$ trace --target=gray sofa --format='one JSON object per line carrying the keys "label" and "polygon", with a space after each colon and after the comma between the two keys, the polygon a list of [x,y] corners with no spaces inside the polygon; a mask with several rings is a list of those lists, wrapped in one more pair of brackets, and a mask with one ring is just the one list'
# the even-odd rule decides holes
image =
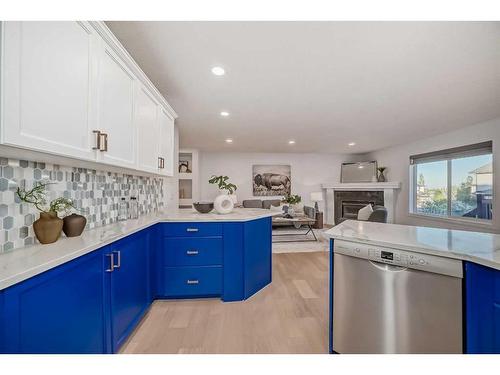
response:
{"label": "gray sofa", "polygon": [[[277,199],[266,200],[256,199],[250,199],[248,200],[243,200],[242,204],[244,208],[255,208],[270,209],[271,206],[278,206],[281,204],[281,200]],[[310,218],[316,220],[316,211],[314,207],[304,206],[304,214]],[[281,222],[280,225],[284,225]]]}

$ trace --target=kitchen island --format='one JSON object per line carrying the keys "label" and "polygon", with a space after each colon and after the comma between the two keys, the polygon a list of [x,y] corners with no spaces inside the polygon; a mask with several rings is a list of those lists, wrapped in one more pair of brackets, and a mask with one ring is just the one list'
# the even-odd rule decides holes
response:
{"label": "kitchen island", "polygon": [[0,255],[0,352],[13,353],[115,353],[140,321],[154,299],[219,297],[224,301],[241,301],[247,299],[270,283],[272,279],[271,217],[276,212],[260,209],[237,209],[228,215],[201,214],[188,209],[165,213],[160,212],[86,231],[80,237],[62,238],[54,244],[30,246]]}
{"label": "kitchen island", "polygon": [[[360,330],[357,340],[364,343],[373,331],[370,327],[384,326],[383,348],[376,344],[372,347],[390,352],[411,352],[411,348],[418,348],[418,352],[500,353],[500,235],[494,234],[348,220],[325,232],[326,237],[330,238],[330,352],[336,352],[343,337],[335,338],[343,330],[338,321],[339,317],[352,324],[363,325],[362,321],[349,322],[350,317],[344,314],[353,300],[358,310],[369,312],[365,318],[368,323],[365,331]],[[457,338],[459,342],[444,342],[439,346],[441,338]],[[351,285],[359,285],[358,293],[352,293]],[[373,315],[381,311],[378,323]],[[351,350],[363,350],[352,346],[346,345]],[[370,298],[374,293],[380,298]],[[427,330],[428,336],[421,334]],[[416,345],[410,345],[413,339]],[[364,297],[360,294],[369,293]]]}

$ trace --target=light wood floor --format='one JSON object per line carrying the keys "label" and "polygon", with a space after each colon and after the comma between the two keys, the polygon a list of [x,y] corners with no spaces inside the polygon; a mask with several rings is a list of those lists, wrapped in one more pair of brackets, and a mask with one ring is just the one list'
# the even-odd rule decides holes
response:
{"label": "light wood floor", "polygon": [[245,302],[224,303],[216,299],[169,301],[155,301],[147,315],[122,349],[120,353],[328,353],[328,252],[323,252],[305,253],[273,254],[273,283]]}

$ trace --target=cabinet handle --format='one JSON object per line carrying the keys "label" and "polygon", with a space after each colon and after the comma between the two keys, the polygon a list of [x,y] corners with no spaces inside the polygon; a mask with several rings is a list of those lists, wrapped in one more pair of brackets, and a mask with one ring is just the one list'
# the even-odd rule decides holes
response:
{"label": "cabinet handle", "polygon": [[93,132],[96,136],[96,145],[93,147],[92,148],[93,150],[97,150],[101,151],[101,132],[98,130],[93,130]]}
{"label": "cabinet handle", "polygon": [[199,284],[199,280],[198,279],[192,280],[188,279],[186,283],[189,285],[195,285]]}
{"label": "cabinet handle", "polygon": [[165,161],[163,157],[161,159],[162,167],[160,168],[164,169],[165,167]]}
{"label": "cabinet handle", "polygon": [[197,255],[199,254],[198,250],[187,250],[186,253],[188,255]]}
{"label": "cabinet handle", "polygon": [[186,231],[189,232],[198,232],[199,229],[197,228],[187,228]]}
{"label": "cabinet handle", "polygon": [[162,158],[160,157],[158,157],[158,169],[162,169]]}
{"label": "cabinet handle", "polygon": [[113,264],[113,268],[120,268],[121,266],[121,251],[112,251],[114,252],[112,253],[117,255],[117,265]]}
{"label": "cabinet handle", "polygon": [[113,272],[115,267],[114,266],[114,254],[112,253],[108,254],[105,255],[110,258],[110,267],[104,271],[108,272]]}
{"label": "cabinet handle", "polygon": [[109,151],[108,150],[108,134],[104,133],[100,133],[100,137],[103,137],[102,147],[98,150],[105,152]]}

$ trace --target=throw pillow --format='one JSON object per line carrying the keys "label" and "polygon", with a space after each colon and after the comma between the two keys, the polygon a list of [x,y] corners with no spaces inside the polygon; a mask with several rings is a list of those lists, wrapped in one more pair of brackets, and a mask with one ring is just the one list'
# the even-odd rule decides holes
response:
{"label": "throw pillow", "polygon": [[357,219],[363,221],[367,221],[373,211],[371,204],[368,204],[368,205],[364,207],[358,211],[358,215]]}

